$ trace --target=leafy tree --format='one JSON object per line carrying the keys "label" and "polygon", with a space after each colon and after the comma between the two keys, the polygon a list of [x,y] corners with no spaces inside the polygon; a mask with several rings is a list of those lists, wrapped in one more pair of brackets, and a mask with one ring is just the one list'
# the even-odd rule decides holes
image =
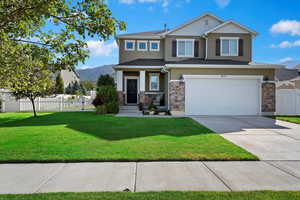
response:
{"label": "leafy tree", "polygon": [[79,83],[76,81],[72,83],[71,83],[67,86],[66,91],[65,89],[66,94],[79,95],[77,96],[82,95],[86,95],[86,90],[83,85]]}
{"label": "leafy tree", "polygon": [[98,87],[105,86],[115,86],[115,82],[113,78],[114,77],[109,76],[111,75],[105,74],[107,75],[100,75],[99,79],[98,77],[97,85]]}
{"label": "leafy tree", "polygon": [[87,91],[91,91],[92,90],[95,88],[95,83],[91,81],[81,81],[81,83],[85,88]]}
{"label": "leafy tree", "polygon": [[43,97],[52,93],[54,84],[53,81],[51,70],[49,70],[49,66],[51,66],[51,63],[48,63],[49,57],[49,52],[46,50],[35,45],[26,45],[25,50],[26,48],[26,55],[21,58],[23,59],[22,64],[16,65],[15,68],[16,73],[12,76],[10,81],[5,84],[9,87],[16,99],[27,98],[31,101],[33,109],[34,115],[36,117],[35,99],[38,97]]}
{"label": "leafy tree", "polygon": [[65,91],[64,85],[63,78],[62,80],[61,73],[58,73],[56,77],[55,86],[55,93],[58,94],[64,94],[64,89]]}
{"label": "leafy tree", "polygon": [[[23,57],[30,56],[26,54],[28,46],[22,44],[34,44],[38,45],[42,48],[47,49],[49,54],[49,60],[52,64],[51,70],[54,72],[64,69],[70,69],[80,62],[84,62],[88,55],[87,45],[85,41],[86,37],[97,37],[98,40],[107,40],[119,30],[124,30],[126,27],[125,23],[114,18],[110,9],[109,9],[105,0],[8,0],[0,0],[0,64],[1,68],[0,75],[0,87],[7,85],[18,72],[13,68],[17,65],[25,66],[28,63],[23,63]],[[18,55],[24,55],[19,58]]]}

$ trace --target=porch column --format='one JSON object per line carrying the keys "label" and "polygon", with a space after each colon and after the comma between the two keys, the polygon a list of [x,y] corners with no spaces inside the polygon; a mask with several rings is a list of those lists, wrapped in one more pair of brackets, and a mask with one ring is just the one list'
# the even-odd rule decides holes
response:
{"label": "porch column", "polygon": [[120,105],[124,105],[124,101],[123,86],[123,71],[119,70],[117,70],[116,75],[117,84],[117,88],[119,103]]}
{"label": "porch column", "polygon": [[119,92],[122,92],[123,90],[123,71],[119,70],[116,72],[117,87],[117,91]]}
{"label": "porch column", "polygon": [[140,71],[140,76],[139,77],[140,81],[139,79],[140,89],[139,87],[140,92],[145,92],[145,71]]}

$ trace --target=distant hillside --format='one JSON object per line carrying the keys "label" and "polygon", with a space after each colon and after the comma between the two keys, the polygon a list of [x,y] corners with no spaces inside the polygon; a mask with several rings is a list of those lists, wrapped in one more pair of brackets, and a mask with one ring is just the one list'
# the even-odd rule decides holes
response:
{"label": "distant hillside", "polygon": [[76,70],[78,73],[80,77],[80,80],[83,81],[89,80],[90,81],[97,81],[97,80],[99,76],[104,74],[108,74],[112,75],[114,72],[113,68],[111,68],[115,65],[103,65],[105,66],[101,66],[93,68],[82,69]]}

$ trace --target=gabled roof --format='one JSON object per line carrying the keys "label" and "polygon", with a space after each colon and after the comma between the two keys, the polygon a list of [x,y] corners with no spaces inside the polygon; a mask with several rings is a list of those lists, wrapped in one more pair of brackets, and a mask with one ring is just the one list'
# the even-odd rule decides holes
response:
{"label": "gabled roof", "polygon": [[164,31],[166,30],[155,30],[155,31],[139,32],[138,33],[124,34],[117,35],[118,38],[124,38],[128,39],[133,38],[133,39],[140,38],[156,38],[154,37],[160,38],[162,33],[166,32]]}
{"label": "gabled roof", "polygon": [[221,28],[227,26],[225,25],[233,24],[248,32],[252,34],[253,37],[255,37],[259,34],[257,32],[250,29],[233,20],[229,20],[231,21],[228,21],[217,26],[206,32],[205,31],[205,35],[206,35],[213,32],[218,30],[221,29]]}
{"label": "gabled roof", "polygon": [[275,76],[278,81],[286,81],[294,79],[299,77],[299,73],[297,69],[292,69],[282,68],[284,69],[280,69],[276,70]]}
{"label": "gabled roof", "polygon": [[183,28],[203,18],[207,16],[211,17],[222,23],[224,23],[224,20],[221,19],[212,14],[208,13],[206,13],[189,21],[185,23],[170,30],[164,33],[163,35],[167,35],[178,30]]}

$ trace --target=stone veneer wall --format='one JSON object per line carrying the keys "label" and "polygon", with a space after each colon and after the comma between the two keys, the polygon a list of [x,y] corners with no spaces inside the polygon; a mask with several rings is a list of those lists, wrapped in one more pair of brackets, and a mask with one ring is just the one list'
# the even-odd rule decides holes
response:
{"label": "stone veneer wall", "polygon": [[262,112],[275,112],[276,110],[276,87],[275,83],[269,83],[265,82],[267,83],[262,83]]}
{"label": "stone veneer wall", "polygon": [[170,109],[173,111],[185,111],[185,83],[182,81],[171,81],[169,84],[169,97]]}
{"label": "stone veneer wall", "polygon": [[118,91],[118,95],[119,103],[120,105],[124,105],[125,103],[124,98],[125,100],[124,95],[124,93],[120,91]]}
{"label": "stone veneer wall", "polygon": [[[140,92],[139,97],[139,102],[143,104],[144,105],[151,105],[149,104],[154,103],[156,105],[160,105],[160,100],[163,98],[164,94],[162,93],[148,93],[148,94],[144,92]],[[159,98],[159,101],[156,101],[157,98]]]}

